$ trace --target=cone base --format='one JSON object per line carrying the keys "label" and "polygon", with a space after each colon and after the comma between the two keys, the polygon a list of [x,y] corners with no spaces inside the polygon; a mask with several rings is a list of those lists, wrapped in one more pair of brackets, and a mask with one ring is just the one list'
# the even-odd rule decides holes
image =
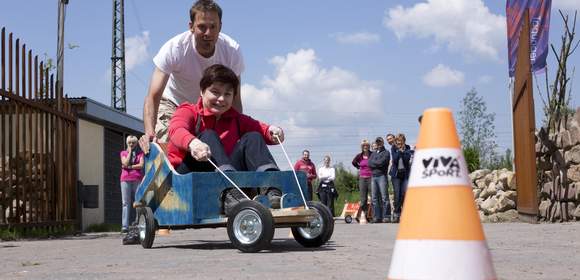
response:
{"label": "cone base", "polygon": [[459,241],[437,240],[397,240],[395,246],[391,264],[388,276],[389,279],[497,279],[492,264],[491,257],[489,250],[485,241]]}

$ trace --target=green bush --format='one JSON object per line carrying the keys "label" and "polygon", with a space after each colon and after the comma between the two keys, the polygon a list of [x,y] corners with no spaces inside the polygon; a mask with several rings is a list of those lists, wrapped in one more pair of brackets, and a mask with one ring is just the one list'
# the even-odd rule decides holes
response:
{"label": "green bush", "polygon": [[42,227],[28,227],[10,228],[0,229],[0,240],[6,241],[10,241],[17,240],[24,238],[36,238],[43,239],[62,236],[71,235],[75,232],[74,228],[71,224],[66,226],[62,226],[50,228]]}
{"label": "green bush", "polygon": [[502,156],[497,157],[487,168],[491,170],[495,170],[506,169],[513,171],[513,167],[512,163],[513,161],[513,157],[512,153],[510,149],[506,149],[505,154]]}
{"label": "green bush", "polygon": [[114,224],[103,223],[99,224],[92,224],[87,227],[85,231],[86,232],[117,232],[121,231],[121,225],[117,224]]}
{"label": "green bush", "polygon": [[463,148],[463,152],[467,165],[469,173],[479,169],[480,167],[480,157],[479,153],[477,149],[472,147],[465,147],[467,148]]}

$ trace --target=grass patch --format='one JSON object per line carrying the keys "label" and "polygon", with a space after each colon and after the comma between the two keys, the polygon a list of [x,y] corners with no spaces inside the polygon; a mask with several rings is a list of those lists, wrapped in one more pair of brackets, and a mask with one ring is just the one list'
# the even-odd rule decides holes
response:
{"label": "grass patch", "polygon": [[29,238],[36,239],[44,239],[70,235],[74,234],[74,228],[71,224],[67,226],[53,227],[28,227],[30,228],[20,227],[16,228],[16,227],[0,229],[0,240],[5,241],[11,241]]}
{"label": "grass patch", "polygon": [[99,224],[92,224],[87,227],[85,231],[86,232],[120,232],[121,230],[121,225],[117,224],[114,224],[103,223]]}

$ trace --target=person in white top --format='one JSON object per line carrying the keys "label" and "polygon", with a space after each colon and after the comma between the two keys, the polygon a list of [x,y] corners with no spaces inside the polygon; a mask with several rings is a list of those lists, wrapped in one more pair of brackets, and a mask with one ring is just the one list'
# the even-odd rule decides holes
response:
{"label": "person in white top", "polygon": [[334,217],[334,200],[339,196],[334,184],[335,176],[335,168],[330,165],[331,160],[330,156],[326,155],[323,161],[323,165],[318,169],[319,186],[316,192],[321,202],[325,205],[330,209]]}
{"label": "person in white top", "polygon": [[[176,108],[183,103],[196,103],[200,95],[200,82],[202,74],[206,68],[215,64],[221,64],[233,70],[239,80],[244,68],[244,63],[239,44],[229,36],[220,32],[222,25],[222,11],[218,4],[211,0],[197,0],[190,10],[189,30],[172,38],[163,45],[153,60],[156,67],[152,75],[147,96],[144,103],[143,115],[145,134],[140,140],[140,144],[143,150],[147,153],[150,141],[167,142],[169,122]],[[233,102],[233,107],[242,114],[242,104],[240,94],[239,86]]]}

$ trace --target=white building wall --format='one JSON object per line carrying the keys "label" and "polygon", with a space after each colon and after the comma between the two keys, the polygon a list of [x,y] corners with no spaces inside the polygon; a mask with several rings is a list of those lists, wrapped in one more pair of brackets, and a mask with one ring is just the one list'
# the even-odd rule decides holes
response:
{"label": "white building wall", "polygon": [[[82,226],[83,230],[92,224],[100,224],[104,222],[104,134],[104,127],[81,119],[79,119],[79,128],[78,132],[79,138],[78,154],[79,158],[79,180],[85,185],[98,185],[99,203],[99,207],[95,209],[82,208]],[[82,204],[78,206],[83,207]]]}

